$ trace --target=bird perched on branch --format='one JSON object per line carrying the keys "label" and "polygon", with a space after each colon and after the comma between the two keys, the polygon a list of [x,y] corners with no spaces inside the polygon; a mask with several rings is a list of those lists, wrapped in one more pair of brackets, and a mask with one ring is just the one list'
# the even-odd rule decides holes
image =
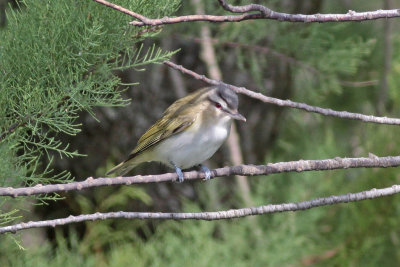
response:
{"label": "bird perched on branch", "polygon": [[182,170],[200,165],[202,171],[204,171],[206,180],[210,179],[211,173],[207,167],[201,164],[212,156],[229,136],[232,120],[246,121],[245,117],[238,113],[238,97],[236,93],[224,85],[218,85],[201,89],[191,94],[176,101],[164,112],[162,117],[144,133],[127,159],[108,171],[107,175],[114,173],[122,176],[138,165],[144,162],[155,161],[160,162],[176,170],[179,182],[183,182],[184,178]]}

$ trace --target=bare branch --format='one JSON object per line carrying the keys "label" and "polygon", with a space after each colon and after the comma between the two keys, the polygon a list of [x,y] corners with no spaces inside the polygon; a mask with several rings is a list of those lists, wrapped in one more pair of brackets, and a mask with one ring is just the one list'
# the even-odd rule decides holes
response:
{"label": "bare branch", "polygon": [[258,11],[265,16],[270,16],[274,11],[262,5],[256,4],[251,4],[243,6],[234,6],[229,4],[224,0],[218,0],[218,1],[223,8],[228,11],[234,13],[243,13],[247,12]]}
{"label": "bare branch", "polygon": [[92,0],[98,3],[106,6],[111,8],[128,15],[132,17],[136,18],[140,20],[144,23],[149,24],[149,19],[144,16],[127,9],[115,4],[109,2],[104,0]]}
{"label": "bare branch", "polygon": [[308,111],[309,112],[317,113],[323,115],[355,120],[360,120],[364,122],[368,122],[380,124],[400,125],[400,119],[396,118],[379,117],[357,113],[353,113],[345,111],[337,111],[330,109],[323,108],[309,105],[304,103],[300,103],[289,100],[283,100],[267,96],[247,89],[243,87],[237,87],[233,85],[227,84],[223,82],[210,79],[193,71],[187,69],[170,61],[164,61],[164,64],[182,72],[183,73],[190,75],[196,79],[201,80],[209,84],[216,85],[223,84],[227,86],[236,92],[240,93],[259,100],[263,102],[281,106],[294,108]]}
{"label": "bare branch", "polygon": [[[190,15],[174,17],[166,17],[158,19],[151,19],[122,7],[104,0],[92,0],[94,1],[124,13],[139,20],[132,21],[130,24],[136,26],[151,26],[177,23],[199,21],[222,22],[236,22],[255,19],[264,19],[294,22],[336,22],[357,21],[376,20],[376,19],[400,17],[400,9],[380,10],[364,12],[357,12],[350,10],[345,14],[313,14],[309,15],[299,14],[292,14],[276,12],[262,5],[255,4],[251,4],[243,6],[233,6],[229,4],[224,0],[218,0],[221,6],[226,10],[235,13],[244,13],[239,15],[225,15],[221,16],[213,15]],[[258,12],[256,13],[245,13],[247,12]]]}
{"label": "bare branch", "polygon": [[377,80],[359,81],[345,81],[341,80],[343,81],[339,81],[340,85],[350,87],[364,87],[377,85],[380,82]]}
{"label": "bare branch", "polygon": [[125,212],[121,211],[117,212],[101,213],[90,214],[75,216],[70,216],[65,218],[43,221],[33,221],[2,227],[0,227],[0,234],[11,232],[14,233],[18,231],[31,228],[50,227],[86,221],[102,220],[114,218],[137,219],[161,219],[184,220],[205,220],[209,221],[214,220],[228,219],[265,214],[292,211],[296,211],[309,209],[322,206],[326,206],[341,203],[356,202],[368,199],[372,199],[396,194],[400,192],[400,185],[394,185],[390,187],[380,189],[376,189],[355,193],[350,193],[342,195],[319,198],[313,200],[300,202],[277,204],[273,204],[255,207],[212,212],[182,213],[139,212]]}
{"label": "bare branch", "polygon": [[[186,22],[202,21],[217,22],[237,22],[247,20],[255,19],[259,19],[264,18],[259,14],[241,14],[243,15],[228,16],[206,15],[190,15],[175,17],[166,17],[159,19],[146,19],[146,22],[142,21],[134,21],[130,22],[131,25],[138,26],[146,26],[150,25],[154,26],[157,25],[172,24]],[[95,0],[93,1],[99,1]]]}
{"label": "bare branch", "polygon": [[[287,162],[273,163],[265,165],[243,165],[219,168],[211,171],[211,178],[238,175],[248,176],[267,175],[288,172],[321,171],[326,170],[346,169],[351,168],[379,168],[396,167],[400,166],[400,156],[378,157],[372,154],[367,158],[341,158],[337,157],[332,159],[316,160],[303,160]],[[95,187],[117,185],[129,185],[134,184],[176,181],[177,177],[177,173],[168,173],[157,175],[140,175],[127,177],[105,178],[98,178],[88,177],[85,181],[63,184],[37,185],[33,187],[23,187],[19,188],[5,187],[0,187],[0,196],[8,196],[12,197],[27,196],[60,192],[64,192],[78,190]],[[189,180],[204,179],[204,172],[194,171],[184,172],[185,181]]]}
{"label": "bare branch", "polygon": [[144,34],[149,33],[160,32],[162,30],[162,26],[156,26],[152,27],[146,28],[140,31],[132,37],[134,38],[138,38],[142,36]]}

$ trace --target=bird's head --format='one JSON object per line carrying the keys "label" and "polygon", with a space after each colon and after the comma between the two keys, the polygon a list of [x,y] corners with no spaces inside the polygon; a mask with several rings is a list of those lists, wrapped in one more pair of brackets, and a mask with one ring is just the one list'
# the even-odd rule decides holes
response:
{"label": "bird's head", "polygon": [[242,121],[246,121],[246,118],[238,112],[238,96],[234,91],[223,85],[220,85],[213,88],[209,93],[207,98],[211,104],[211,108],[215,109],[216,113],[221,116],[228,116],[234,119]]}

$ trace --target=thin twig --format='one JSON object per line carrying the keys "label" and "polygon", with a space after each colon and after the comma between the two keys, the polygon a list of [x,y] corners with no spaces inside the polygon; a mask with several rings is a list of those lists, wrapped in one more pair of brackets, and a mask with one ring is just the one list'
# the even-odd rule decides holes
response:
{"label": "thin twig", "polygon": [[13,124],[4,132],[0,135],[0,143],[4,138],[5,140],[5,137],[14,132],[18,128],[27,124],[27,122],[25,121],[21,122],[17,122]]}
{"label": "thin twig", "polygon": [[[98,3],[106,6],[123,13],[136,18],[140,20],[148,25],[151,25],[147,23],[149,23],[149,19],[144,16],[127,9],[118,5],[114,4],[104,0],[92,0]],[[144,24],[143,26],[145,26]]]}
{"label": "thin twig", "polygon": [[[104,0],[92,0],[96,2],[119,11],[132,17],[139,20],[132,21],[130,24],[136,26],[159,25],[198,21],[221,22],[236,22],[255,19],[264,19],[294,22],[334,22],[357,21],[376,20],[376,19],[400,17],[400,9],[382,10],[363,12],[357,12],[350,10],[345,14],[313,14],[309,15],[299,14],[292,14],[276,12],[262,5],[253,4],[242,6],[234,6],[227,4],[225,0],[218,0],[221,6],[226,10],[235,13],[244,13],[239,15],[224,15],[220,16],[214,15],[190,15],[174,17],[165,17],[158,19],[151,19],[122,7]],[[253,12],[253,11],[258,13],[245,13],[248,12]]]}
{"label": "thin twig", "polygon": [[160,31],[162,30],[162,26],[155,26],[147,28],[146,28],[138,32],[137,34],[133,35],[133,38],[138,38],[147,33],[161,32]]}
{"label": "thin twig", "polygon": [[[316,160],[303,160],[287,162],[273,163],[265,165],[243,165],[226,167],[215,169],[211,171],[211,178],[236,175],[250,176],[267,175],[288,172],[321,171],[354,168],[379,168],[396,167],[400,166],[400,156],[378,157],[372,154],[367,158],[341,158],[337,157],[332,159]],[[32,187],[23,187],[19,188],[5,187],[0,187],[0,196],[8,196],[12,197],[27,196],[60,192],[65,192],[103,186],[120,185],[125,185],[161,182],[174,181],[178,178],[176,173],[166,173],[158,175],[140,175],[127,177],[105,178],[96,178],[90,177],[83,181],[63,184],[39,185]],[[185,181],[204,178],[204,172],[198,171],[184,172]]]}
{"label": "thin twig", "polygon": [[[327,75],[309,64],[297,59],[296,58],[277,51],[266,46],[252,45],[243,43],[226,41],[221,41],[217,39],[212,38],[208,41],[225,47],[245,49],[255,51],[259,53],[271,55],[284,61],[294,65],[299,66],[314,74],[326,77]],[[339,80],[339,84],[344,86],[351,87],[363,87],[377,85],[379,80],[357,81],[351,81]],[[192,40],[197,43],[201,43],[203,40],[203,38],[185,36],[183,37],[189,40]],[[176,35],[175,38],[180,35]]]}
{"label": "thin twig", "polygon": [[[265,54],[269,54],[291,64],[296,65],[303,67],[309,71],[313,73],[319,73],[319,71],[315,68],[314,67],[295,58],[282,53],[265,46],[254,45],[242,43],[226,41],[219,41],[221,40],[210,38],[212,39],[208,39],[208,41],[225,47],[245,49],[247,50],[251,50],[260,53]],[[187,37],[187,36],[184,38],[191,40],[192,40],[197,43],[200,43],[204,41],[203,38],[193,37]]]}
{"label": "thin twig", "polygon": [[33,221],[2,227],[0,227],[0,235],[9,232],[14,233],[18,231],[31,228],[50,227],[86,221],[102,220],[114,218],[137,219],[160,219],[183,220],[205,220],[209,221],[214,220],[228,219],[265,214],[292,211],[296,211],[309,209],[322,206],[326,206],[341,203],[355,202],[364,200],[377,198],[396,194],[400,192],[400,185],[394,185],[390,187],[380,189],[376,189],[355,193],[318,198],[313,200],[300,202],[266,205],[262,206],[228,210],[224,211],[188,213],[172,213],[150,212],[125,212],[121,211],[117,212],[101,213],[89,214],[74,216],[70,216],[65,218],[41,221]]}
{"label": "thin twig", "polygon": [[[0,135],[0,142],[2,141],[9,135],[15,131],[20,127],[24,126],[28,124],[29,120],[42,118],[41,117],[43,116],[43,112],[40,112],[34,117],[27,115],[26,115],[19,121],[11,125],[6,131],[1,134]],[[68,96],[64,96],[57,105],[57,108],[60,108],[66,101],[70,99],[70,97]]]}
{"label": "thin twig", "polygon": [[374,86],[378,84],[379,82],[379,80],[375,80],[359,81],[348,81],[342,80],[338,82],[340,83],[339,84],[343,86],[352,87],[365,87]]}
{"label": "thin twig", "polygon": [[170,61],[164,61],[164,64],[182,72],[182,73],[190,75],[196,79],[201,80],[209,84],[214,85],[224,84],[236,92],[246,95],[252,98],[257,99],[263,102],[281,106],[294,108],[308,111],[309,112],[317,113],[323,115],[355,120],[360,120],[364,122],[368,122],[382,124],[396,125],[400,125],[400,119],[397,118],[379,117],[357,113],[353,113],[345,111],[337,111],[330,109],[323,108],[309,105],[304,103],[300,103],[289,100],[283,100],[271,97],[266,96],[260,93],[255,92],[247,89],[243,87],[237,87],[233,85],[227,84],[220,81],[209,79],[205,75],[201,75],[193,71],[187,69]]}
{"label": "thin twig", "polygon": [[218,0],[218,1],[223,8],[228,11],[234,13],[244,13],[248,12],[257,11],[264,15],[265,16],[270,16],[273,11],[270,9],[262,5],[256,4],[250,4],[242,6],[234,6],[229,4],[224,0]]}

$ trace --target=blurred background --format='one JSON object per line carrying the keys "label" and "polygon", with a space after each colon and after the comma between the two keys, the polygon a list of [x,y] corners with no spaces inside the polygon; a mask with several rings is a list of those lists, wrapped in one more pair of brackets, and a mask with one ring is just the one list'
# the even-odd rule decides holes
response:
{"label": "blurred background", "polygon": [[[87,222],[54,228],[26,230],[15,236],[1,236],[0,262],[2,266],[176,266],[341,266],[393,266],[400,264],[400,211],[397,204],[399,195],[380,199],[316,208],[304,211],[207,222],[203,221],[115,220]],[[213,23],[199,22],[167,25],[158,30],[159,34],[142,40],[145,50],[155,44],[165,51],[179,50],[170,60],[198,73],[271,96],[338,110],[399,118],[400,87],[400,19],[381,20],[357,23],[290,23],[262,20],[233,23]],[[76,192],[62,193],[56,201],[17,204],[24,214],[24,221],[50,219],[95,212],[128,211],[189,212],[223,210],[253,206],[310,200],[315,198],[390,186],[400,182],[398,169],[354,169],[323,172],[291,173],[262,177],[225,177],[206,182],[198,181],[98,188]],[[380,156],[398,155],[399,145],[395,137],[400,134],[399,127],[366,123],[312,114],[302,111],[274,106],[240,95],[240,112],[247,118],[247,123],[237,123],[230,139],[206,164],[211,168],[240,164],[265,164],[273,162],[341,157],[368,157],[368,152]],[[145,130],[155,122],[166,108],[177,99],[207,85],[162,64],[149,64],[142,70],[135,68],[114,72],[124,84],[135,84],[121,87],[124,99],[130,99],[129,104],[119,107],[95,107],[92,111],[95,117],[83,110],[77,119],[82,131],[75,136],[60,134],[59,139],[86,157],[56,158],[51,166],[58,172],[68,170],[77,181],[91,177],[104,177],[104,173],[127,156]],[[399,0],[330,1],[318,0],[251,1],[263,4],[274,10],[289,13],[346,13],[350,10],[361,11],[400,8]],[[216,1],[187,0],[182,2],[174,15],[193,14],[225,14]],[[172,171],[155,162],[137,167],[132,174],[164,173]],[[15,8],[24,13],[29,7],[1,0],[0,9]],[[4,13],[0,20],[5,32],[9,28]],[[239,0],[230,4],[246,4],[251,2]],[[22,252],[17,244],[27,249]]]}

